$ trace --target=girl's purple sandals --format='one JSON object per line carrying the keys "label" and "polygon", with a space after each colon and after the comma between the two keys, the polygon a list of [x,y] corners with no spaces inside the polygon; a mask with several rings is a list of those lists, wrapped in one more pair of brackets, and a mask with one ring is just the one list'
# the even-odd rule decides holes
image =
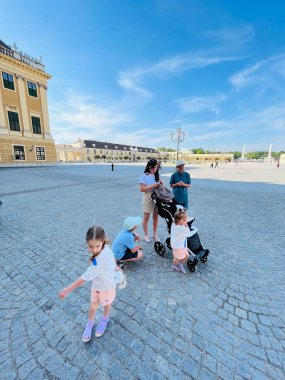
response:
{"label": "girl's purple sandals", "polygon": [[102,318],[96,329],[95,335],[97,336],[95,337],[101,337],[104,333],[106,329],[108,323],[110,319],[109,318],[109,317],[106,318],[102,317]]}
{"label": "girl's purple sandals", "polygon": [[87,342],[86,343],[90,341],[92,334],[92,330],[94,326],[94,321],[88,321],[87,323],[83,334],[82,337],[83,342]]}

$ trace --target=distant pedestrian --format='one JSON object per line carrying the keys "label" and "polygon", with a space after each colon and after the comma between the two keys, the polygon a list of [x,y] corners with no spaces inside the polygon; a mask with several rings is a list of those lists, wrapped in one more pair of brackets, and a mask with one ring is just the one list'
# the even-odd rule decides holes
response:
{"label": "distant pedestrian", "polygon": [[136,245],[135,241],[139,242],[141,240],[140,236],[136,234],[135,230],[137,229],[138,225],[142,223],[142,218],[138,216],[139,217],[132,217],[130,216],[125,219],[123,223],[123,230],[116,236],[112,246],[113,253],[119,265],[119,261],[136,261],[141,259],[143,255],[142,248],[140,245]]}
{"label": "distant pedestrian", "polygon": [[112,162],[111,166],[111,170],[114,171],[114,164]]}
{"label": "distant pedestrian", "polygon": [[174,222],[171,227],[171,245],[173,252],[173,263],[171,267],[172,270],[179,271],[186,275],[186,271],[183,264],[187,262],[189,255],[187,247],[187,239],[190,235],[190,230],[187,224],[187,214],[186,210],[180,210],[175,212],[174,217]]}
{"label": "distant pedestrian", "polygon": [[104,308],[104,315],[97,327],[95,335],[99,337],[104,334],[106,328],[109,321],[109,316],[113,300],[114,301],[116,294],[116,277],[121,277],[116,274],[116,270],[121,270],[116,265],[113,253],[108,244],[103,228],[98,226],[94,226],[89,228],[86,235],[86,240],[89,252],[91,253],[90,260],[90,265],[84,274],[74,282],[59,292],[59,296],[62,300],[70,293],[87,282],[88,281],[92,281],[91,290],[91,301],[88,316],[88,321],[82,337],[83,342],[88,342],[91,338],[94,322],[95,314],[100,303]]}
{"label": "distant pedestrian", "polygon": [[218,161],[216,161],[215,165],[215,169],[216,168],[220,167],[218,165]]}
{"label": "distant pedestrian", "polygon": [[191,182],[191,178],[189,173],[184,171],[185,165],[185,161],[179,159],[176,163],[176,172],[174,172],[171,176],[170,181],[170,185],[173,190],[172,191],[175,199],[177,203],[187,209],[188,209],[188,188],[190,188]]}
{"label": "distant pedestrian", "polygon": [[278,169],[280,165],[280,161],[277,161],[277,167]]}
{"label": "distant pedestrian", "polygon": [[210,168],[213,168],[214,167],[212,162],[210,165]]}

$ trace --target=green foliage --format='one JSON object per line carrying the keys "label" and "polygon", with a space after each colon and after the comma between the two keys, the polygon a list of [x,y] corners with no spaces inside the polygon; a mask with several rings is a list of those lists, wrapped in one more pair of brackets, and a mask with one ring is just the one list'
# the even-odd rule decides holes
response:
{"label": "green foliage", "polygon": [[161,152],[175,152],[175,150],[171,148],[159,147],[155,149],[158,151]]}
{"label": "green foliage", "polygon": [[268,153],[269,152],[261,151],[258,151],[254,152],[250,152],[245,154],[245,157],[248,159],[259,159],[267,157]]}
{"label": "green foliage", "polygon": [[283,151],[279,151],[281,152],[272,152],[272,157],[276,159],[279,159],[281,154],[284,154],[285,152]]}
{"label": "green foliage", "polygon": [[236,151],[230,153],[234,155],[233,156],[235,160],[240,158],[242,155],[240,152]]}
{"label": "green foliage", "polygon": [[198,148],[196,149],[192,149],[192,152],[195,154],[204,154],[205,152],[202,148]]}

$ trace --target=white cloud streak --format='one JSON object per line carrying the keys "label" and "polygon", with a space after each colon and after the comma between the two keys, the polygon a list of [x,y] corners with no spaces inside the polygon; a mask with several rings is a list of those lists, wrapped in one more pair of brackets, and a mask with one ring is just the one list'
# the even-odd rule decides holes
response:
{"label": "white cloud streak", "polygon": [[220,94],[215,96],[209,97],[198,97],[182,98],[175,101],[183,112],[186,113],[198,113],[204,111],[209,111],[213,112],[216,114],[220,113],[221,107],[220,109],[220,104],[226,100],[226,96],[222,94]]}
{"label": "white cloud streak", "polygon": [[267,58],[269,59],[262,60],[247,68],[232,75],[229,79],[230,84],[237,89],[248,87],[252,85],[266,85],[270,86],[270,83],[275,75],[283,77],[285,76],[285,54],[281,54],[274,56]]}
{"label": "white cloud streak", "polygon": [[234,46],[237,47],[238,45],[242,45],[250,41],[254,38],[255,33],[254,32],[254,28],[250,25],[245,25],[235,28],[225,28],[214,30],[206,31],[205,34],[208,37],[216,41],[229,43]]}
{"label": "white cloud streak", "polygon": [[119,72],[118,84],[126,90],[130,90],[140,95],[147,97],[153,96],[153,94],[142,86],[141,83],[145,77],[150,76],[159,76],[163,72],[170,74],[174,74],[185,71],[191,70],[197,68],[202,68],[207,66],[214,65],[224,62],[228,61],[232,61],[240,59],[236,57],[224,56],[202,57],[195,57],[192,55],[178,55],[161,61],[148,67],[142,67],[138,68],[128,71],[123,71]]}

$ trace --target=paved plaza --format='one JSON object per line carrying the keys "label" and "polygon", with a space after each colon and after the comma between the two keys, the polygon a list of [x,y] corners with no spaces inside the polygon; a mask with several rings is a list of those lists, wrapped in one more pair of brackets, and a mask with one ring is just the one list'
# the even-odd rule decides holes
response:
{"label": "paved plaza", "polygon": [[[90,294],[89,283],[77,290],[64,300],[57,298],[58,291],[82,274],[88,265],[88,254],[85,247],[85,233],[92,224],[103,225],[111,241],[121,228],[123,219],[130,215],[141,215],[141,194],[138,189],[138,179],[143,170],[143,165],[116,165],[113,173],[109,165],[72,165],[38,168],[0,168],[0,199],[3,203],[0,213],[0,376],[1,380],[24,379],[144,379],[148,380],[219,379],[281,380],[285,378],[285,284],[284,280],[285,258],[285,167],[276,168],[273,164],[223,164],[217,169],[211,169],[206,165],[191,166],[192,186],[190,192],[190,215],[196,217],[195,223],[204,246],[211,250],[207,264],[199,263],[197,272],[184,275],[171,271],[171,253],[167,252],[164,257],[157,256],[151,244],[144,243],[144,259],[140,262],[131,264],[125,269],[128,279],[127,288],[118,291],[112,312],[112,318],[105,335],[100,338],[93,337],[89,344],[83,344],[81,337],[87,318]],[[161,173],[167,185],[174,167],[164,166]],[[166,222],[159,218],[159,234],[162,239],[166,233]],[[101,309],[96,316],[97,322],[102,314]]]}

